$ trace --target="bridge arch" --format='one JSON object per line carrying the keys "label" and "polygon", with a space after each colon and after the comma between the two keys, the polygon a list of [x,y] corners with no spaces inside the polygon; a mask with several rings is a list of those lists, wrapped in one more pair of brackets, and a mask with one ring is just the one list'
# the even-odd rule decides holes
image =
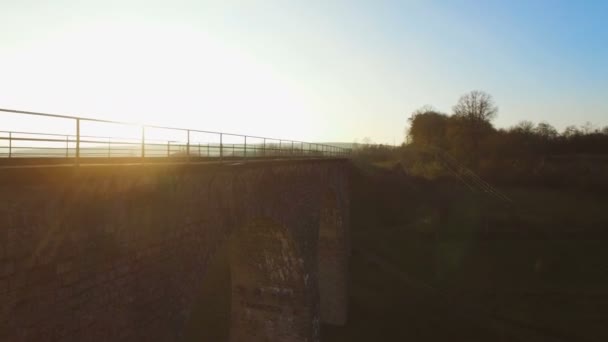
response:
{"label": "bridge arch", "polygon": [[269,219],[258,219],[232,235],[214,255],[208,264],[202,290],[191,318],[186,327],[185,340],[205,340],[239,342],[284,341],[291,342],[318,341],[318,308],[314,299],[315,293],[311,293],[307,273],[304,268],[303,258],[288,230]]}
{"label": "bridge arch", "polygon": [[342,325],[346,323],[348,304],[347,294],[348,268],[349,244],[345,221],[345,214],[335,190],[330,189],[325,191],[321,200],[318,240],[318,285],[320,297],[320,318],[323,323],[335,325]]}

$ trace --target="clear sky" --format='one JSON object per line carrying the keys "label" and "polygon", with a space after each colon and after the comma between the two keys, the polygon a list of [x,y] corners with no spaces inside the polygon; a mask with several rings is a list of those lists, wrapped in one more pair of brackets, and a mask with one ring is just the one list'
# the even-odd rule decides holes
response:
{"label": "clear sky", "polygon": [[[410,112],[428,103],[447,113],[461,94],[474,89],[485,90],[493,95],[501,110],[495,124],[503,128],[521,120],[548,121],[560,129],[569,124],[591,122],[599,126],[608,125],[608,1],[327,1],[252,1],[56,0],[50,1],[0,0],[0,107],[77,114],[104,118],[317,141],[352,141],[366,137],[380,143],[400,143]],[[4,117],[4,127],[17,124],[14,117]]]}

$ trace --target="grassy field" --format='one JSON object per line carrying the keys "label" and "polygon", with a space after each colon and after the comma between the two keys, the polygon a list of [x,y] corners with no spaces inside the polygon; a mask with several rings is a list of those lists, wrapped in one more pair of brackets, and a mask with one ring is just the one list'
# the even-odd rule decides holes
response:
{"label": "grassy field", "polygon": [[323,341],[363,341],[376,340],[399,341],[437,341],[449,339],[459,341],[606,341],[608,333],[604,326],[608,319],[608,254],[606,237],[608,198],[574,191],[522,188],[502,189],[515,203],[508,206],[471,193],[453,182],[416,180],[394,171],[360,165],[353,181],[353,215],[352,222],[354,251],[351,263],[350,315],[348,324],[343,327],[323,326]]}

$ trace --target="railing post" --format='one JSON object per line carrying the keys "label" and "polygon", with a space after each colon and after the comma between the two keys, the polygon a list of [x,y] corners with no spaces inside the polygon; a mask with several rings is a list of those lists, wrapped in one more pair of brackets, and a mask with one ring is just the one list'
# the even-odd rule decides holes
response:
{"label": "railing post", "polygon": [[80,120],[78,117],[76,120],[76,144],[75,161],[77,166],[81,165],[80,164]]}
{"label": "railing post", "polygon": [[190,130],[187,130],[187,149],[186,147],[187,162],[190,162]]}
{"label": "railing post", "polygon": [[[281,157],[294,158],[298,156],[323,157],[348,157],[353,155],[353,149],[325,144],[318,144],[306,143],[301,141],[285,140],[291,147],[287,146],[283,150],[283,140],[257,137],[252,137],[259,142],[251,142],[250,136],[225,133],[233,137],[236,142],[240,137],[244,138],[242,150],[244,160],[254,159],[262,155],[267,158],[269,147],[266,143],[268,139],[272,141],[270,145],[271,155],[274,155],[274,151],[278,151],[277,156]],[[102,154],[101,150],[103,137],[94,137],[98,140],[82,140],[81,131],[81,121],[89,121],[112,122],[108,121],[61,115],[5,110],[0,110],[24,114],[30,114],[43,116],[58,117],[66,119],[75,120],[76,135],[70,133],[65,135],[65,153],[66,163],[71,156],[71,143],[75,142],[74,165],[78,166],[82,164],[81,151],[82,143],[89,144],[96,144],[99,148],[91,148],[97,150],[98,155]],[[193,157],[197,156],[202,159],[202,148],[206,147],[199,140],[193,147],[198,147],[198,152],[192,152],[191,132],[201,132],[207,134],[220,136],[219,153],[220,161],[224,161],[224,150],[223,133],[208,132],[177,128],[176,130],[187,132],[187,139],[186,150],[187,162],[192,162]],[[146,126],[141,124],[141,155],[142,164],[146,162]],[[8,148],[8,158],[14,158],[12,148],[13,133],[16,133],[15,141],[29,140],[18,136],[19,132],[4,132],[8,134]],[[62,134],[48,134],[56,137],[52,139],[32,138],[32,141],[46,141],[58,143],[64,140],[59,138]],[[107,146],[106,157],[111,160],[113,139],[110,135],[107,139]],[[152,158],[156,155],[155,148],[161,146],[162,141],[152,139]],[[118,146],[123,143],[132,144],[136,147],[137,142],[132,139],[128,142],[122,142],[116,137]],[[167,139],[167,158],[171,157],[171,141]],[[87,150],[84,155],[87,162],[95,152]],[[232,157],[236,159],[236,143],[232,143]],[[130,158],[137,158],[133,148],[129,148]],[[211,157],[210,148],[211,144],[208,140],[206,156]],[[54,152],[50,152],[51,156],[59,156],[58,145]],[[182,152],[183,145],[177,141],[178,150]],[[470,172],[459,164],[457,168],[462,168],[464,173]],[[260,149],[259,139],[263,139],[263,144]],[[19,156],[19,143],[15,155]],[[278,149],[274,146],[279,140]],[[163,128],[155,126],[149,126],[153,128]],[[44,133],[31,133],[35,134],[44,135]],[[120,148],[117,153],[121,155]],[[305,144],[309,144],[306,150]],[[70,139],[75,136],[75,140]]]}
{"label": "railing post", "polygon": [[244,159],[247,159],[247,136],[244,136]]}
{"label": "railing post", "polygon": [[141,143],[141,153],[142,163],[145,162],[145,125],[142,126]]}
{"label": "railing post", "polygon": [[223,161],[223,135],[224,134],[220,133],[220,161]]}

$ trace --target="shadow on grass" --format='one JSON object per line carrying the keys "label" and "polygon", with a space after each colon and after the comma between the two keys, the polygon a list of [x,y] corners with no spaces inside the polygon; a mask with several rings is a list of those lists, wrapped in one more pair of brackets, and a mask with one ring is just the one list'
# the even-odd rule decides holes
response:
{"label": "shadow on grass", "polygon": [[508,341],[605,341],[608,337],[603,321],[608,315],[608,253],[602,227],[608,227],[608,221],[601,208],[608,208],[608,199],[589,194],[533,188],[504,189],[517,203],[509,208],[472,193],[451,180],[443,179],[432,181],[410,177],[393,168],[377,168],[370,165],[357,165],[352,184],[352,225],[354,254],[351,263],[350,302],[349,323],[343,327],[322,326],[323,341],[413,340],[418,341],[460,340],[473,341],[503,340]]}

